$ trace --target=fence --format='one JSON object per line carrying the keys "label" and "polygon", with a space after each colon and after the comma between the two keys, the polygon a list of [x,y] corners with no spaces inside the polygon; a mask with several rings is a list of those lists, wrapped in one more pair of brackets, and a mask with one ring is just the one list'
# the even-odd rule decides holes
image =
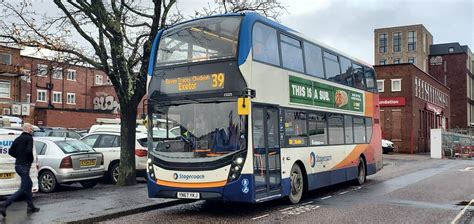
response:
{"label": "fence", "polygon": [[457,129],[441,130],[441,149],[442,157],[446,158],[455,159],[474,159],[474,128],[469,128],[467,129]]}

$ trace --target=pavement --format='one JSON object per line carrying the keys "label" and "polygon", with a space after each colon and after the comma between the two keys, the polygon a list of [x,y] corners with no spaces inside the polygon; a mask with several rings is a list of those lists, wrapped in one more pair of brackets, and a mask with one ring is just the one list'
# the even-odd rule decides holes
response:
{"label": "pavement", "polygon": [[145,181],[141,181],[137,185],[122,187],[111,185],[101,184],[91,189],[83,189],[80,185],[62,186],[59,191],[48,194],[40,193],[36,193],[33,200],[36,206],[40,207],[40,212],[31,214],[26,214],[26,203],[23,201],[16,202],[9,207],[7,211],[7,217],[3,218],[0,215],[0,223],[33,223],[37,224],[44,223],[91,223],[104,220],[137,213],[174,205],[185,202],[171,199],[149,199],[147,193]]}
{"label": "pavement", "polygon": [[425,155],[384,154],[384,168],[376,174],[368,177],[367,183],[361,187],[353,186],[347,183],[324,188],[309,192],[299,205],[289,205],[287,200],[283,199],[257,204],[228,203],[211,201],[190,201],[170,199],[149,199],[144,179],[134,186],[121,187],[112,185],[101,184],[91,189],[83,189],[80,185],[62,186],[59,191],[50,194],[36,193],[33,200],[42,211],[32,214],[26,214],[26,202],[16,202],[9,208],[7,218],[0,217],[0,223],[125,223],[184,223],[188,222],[199,223],[282,223],[441,223],[449,223],[459,216],[456,223],[474,223],[474,201],[470,207],[469,202],[474,199],[474,161],[431,159]]}

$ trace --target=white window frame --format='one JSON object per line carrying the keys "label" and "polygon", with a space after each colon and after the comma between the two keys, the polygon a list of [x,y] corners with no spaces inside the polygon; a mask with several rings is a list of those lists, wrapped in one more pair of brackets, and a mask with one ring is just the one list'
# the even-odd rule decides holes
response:
{"label": "white window frame", "polygon": [[11,81],[9,80],[0,80],[0,82],[8,83],[8,91],[5,92],[8,92],[8,96],[6,97],[0,97],[3,98],[10,98],[11,96]]}
{"label": "white window frame", "polygon": [[[47,95],[47,90],[38,89],[37,91],[37,95],[36,102],[47,102],[48,98]],[[44,93],[44,100],[39,99],[39,97],[40,93]]]}
{"label": "white window frame", "polygon": [[382,84],[382,88],[380,89],[378,89],[379,94],[380,92],[384,92],[384,81],[386,80],[377,80],[377,89],[378,87],[378,83],[381,82]]}
{"label": "white window frame", "polygon": [[[52,72],[52,78],[55,79],[62,80],[63,78],[63,69],[59,67],[53,67]],[[59,72],[60,70],[60,77],[57,77],[56,73]]]}
{"label": "white window frame", "polygon": [[[77,71],[72,69],[68,69],[67,72],[67,80],[72,81],[76,81]],[[70,75],[70,74],[74,74],[73,78],[71,80]]]}
{"label": "white window frame", "polygon": [[[67,93],[67,101],[66,103],[70,105],[75,105],[76,103],[76,94],[74,93]],[[73,96],[74,101],[72,102],[70,102],[70,96]]]}
{"label": "white window frame", "polygon": [[6,65],[12,65],[12,55],[7,53],[0,53],[1,55],[5,55],[9,56],[9,63],[6,63]]}
{"label": "white window frame", "polygon": [[[401,83],[402,79],[400,78],[398,79],[391,79],[391,91],[394,92],[401,92],[402,90]],[[401,87],[398,89],[394,89],[394,82],[396,82],[397,80],[400,84],[399,86]]]}
{"label": "white window frame", "polygon": [[[95,77],[95,85],[103,85],[103,76],[98,74],[96,74]],[[100,79],[100,83],[99,81]]]}
{"label": "white window frame", "polygon": [[[58,91],[53,91],[52,98],[52,103],[62,103],[62,92]],[[55,95],[56,95],[59,94],[60,98],[59,96],[59,101],[55,101]]]}
{"label": "white window frame", "polygon": [[401,63],[401,59],[400,58],[396,58],[393,60],[393,64],[400,64]]}
{"label": "white window frame", "polygon": [[[415,64],[416,64],[416,60],[415,57],[409,57],[408,59],[408,63]],[[410,62],[411,59],[413,59],[413,62]]]}
{"label": "white window frame", "polygon": [[[48,72],[48,65],[42,64],[37,64],[37,76],[39,76],[43,77],[47,76]],[[45,69],[45,73],[43,75],[42,69]]]}

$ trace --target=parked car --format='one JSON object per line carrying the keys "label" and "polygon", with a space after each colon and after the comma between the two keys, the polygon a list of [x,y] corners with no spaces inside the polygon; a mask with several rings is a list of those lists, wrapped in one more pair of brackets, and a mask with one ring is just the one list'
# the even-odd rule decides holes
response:
{"label": "parked car", "polygon": [[39,173],[39,189],[43,192],[48,193],[54,191],[59,184],[68,184],[78,182],[85,188],[91,188],[95,186],[105,173],[104,166],[104,157],[102,153],[94,151],[91,147],[79,140],[75,139],[59,137],[34,137],[34,144],[38,155]]}
{"label": "parked car", "polygon": [[[89,134],[97,132],[109,132],[120,133],[120,124],[99,124],[95,125],[92,125],[89,130]],[[146,134],[147,132],[147,130],[145,126],[141,125],[137,125],[136,130],[137,135],[139,133]]]}
{"label": "parked car", "polygon": [[[1,128],[0,131],[0,197],[13,194],[19,189],[21,182],[20,176],[16,173],[15,168],[15,158],[12,157],[7,153],[13,141],[23,132],[15,130],[5,129]],[[34,160],[30,169],[30,177],[33,183],[32,192],[38,192],[38,158],[34,149],[33,152]]]}
{"label": "parked car", "polygon": [[[104,157],[104,165],[106,172],[104,176],[110,183],[116,184],[118,180],[119,172],[118,168],[120,161],[120,132],[95,132],[87,135],[80,139],[84,142],[84,143],[93,148],[98,152],[103,153]],[[147,158],[148,151],[146,146],[147,142],[147,136],[144,134],[137,133],[136,137],[135,146],[135,157],[137,174],[142,175],[146,174]]]}
{"label": "parked car", "polygon": [[382,146],[383,152],[384,154],[388,154],[389,152],[393,152],[394,150],[394,143],[388,140],[382,139]]}

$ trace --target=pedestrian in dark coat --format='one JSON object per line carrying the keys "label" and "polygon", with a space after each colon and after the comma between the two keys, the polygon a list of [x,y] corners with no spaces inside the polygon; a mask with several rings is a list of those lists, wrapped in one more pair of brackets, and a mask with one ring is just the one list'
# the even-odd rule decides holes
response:
{"label": "pedestrian in dark coat", "polygon": [[23,133],[18,137],[14,141],[11,146],[9,150],[10,155],[16,158],[15,166],[15,170],[21,178],[21,183],[20,188],[17,192],[12,195],[4,202],[0,204],[0,212],[5,218],[6,214],[6,209],[18,198],[23,195],[25,195],[27,204],[27,212],[38,212],[40,209],[33,204],[32,197],[32,181],[29,174],[32,164],[34,160],[33,155],[33,139],[32,135],[33,131],[33,126],[26,122],[23,126]]}

